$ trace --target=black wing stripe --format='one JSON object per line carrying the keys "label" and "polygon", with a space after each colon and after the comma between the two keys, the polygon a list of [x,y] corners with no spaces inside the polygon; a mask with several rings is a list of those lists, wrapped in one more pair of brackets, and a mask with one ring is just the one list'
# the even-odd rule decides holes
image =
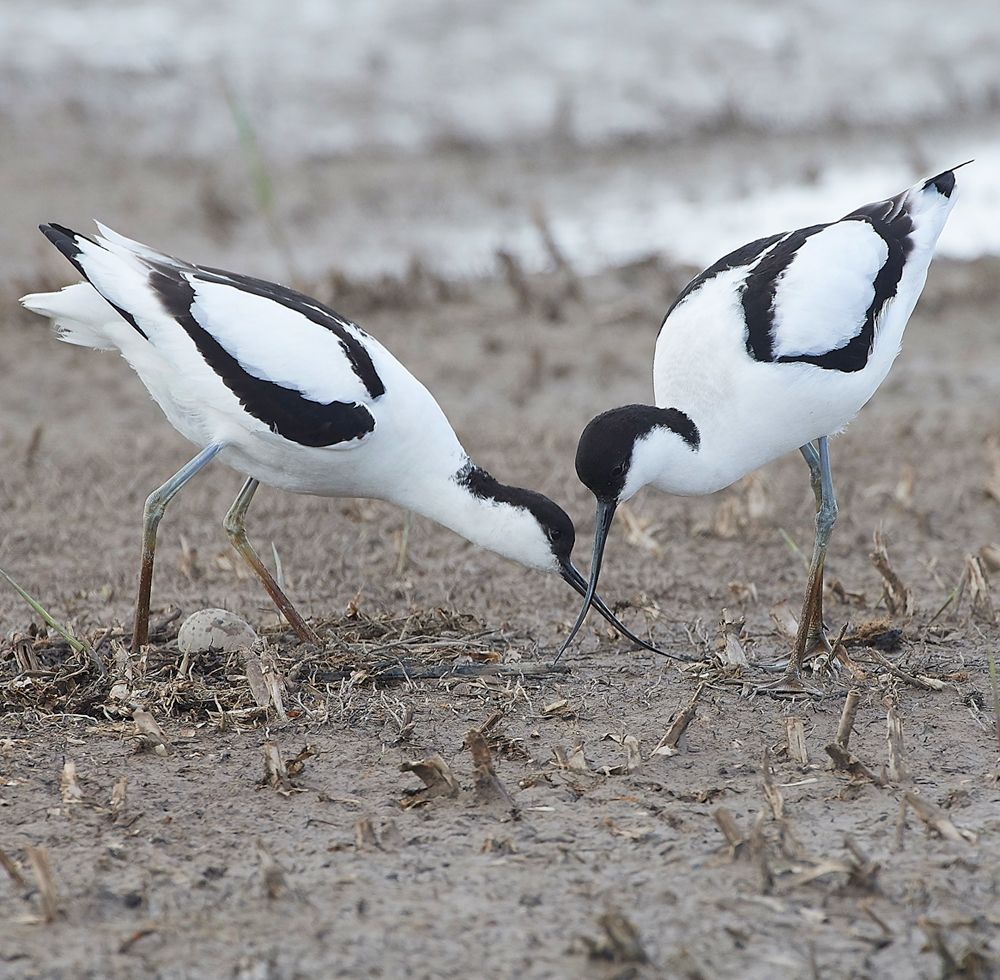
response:
{"label": "black wing stripe", "polygon": [[757,361],[773,361],[774,323],[774,302],[778,281],[807,239],[825,228],[827,223],[800,229],[785,235],[777,246],[764,256],[754,269],[748,274],[743,286],[741,302],[747,327],[746,350]]}
{"label": "black wing stripe", "polygon": [[745,245],[723,257],[713,265],[702,272],[688,283],[670,306],[664,318],[664,323],[675,308],[691,294],[707,282],[723,272],[752,263],[765,250],[783,237],[783,233],[757,240]]}
{"label": "black wing stripe", "polygon": [[305,398],[301,393],[250,375],[224,347],[198,323],[191,310],[196,297],[193,286],[175,270],[163,265],[156,265],[149,275],[149,284],[162,302],[167,313],[183,327],[209,365],[237,397],[248,412],[285,438],[304,446],[325,447],[357,439],[374,430],[375,420],[365,406],[335,401],[325,405]]}
{"label": "black wing stripe", "polygon": [[[65,257],[71,262],[81,275],[90,282],[90,278],[79,260],[82,251],[76,239],[83,238],[96,246],[96,242],[67,228],[54,223],[39,225],[40,230]],[[147,341],[148,337],[138,325],[132,314],[114,303],[101,292],[102,297]]]}
{"label": "black wing stripe", "polygon": [[214,268],[199,266],[194,274],[199,280],[233,286],[247,292],[269,299],[297,312],[336,335],[354,372],[364,385],[373,399],[385,394],[385,387],[366,348],[345,328],[347,322],[334,311],[316,300],[294,290],[263,280]]}
{"label": "black wing stripe", "polygon": [[842,346],[820,354],[798,354],[774,356],[774,300],[779,278],[807,239],[830,225],[818,225],[793,232],[748,275],[742,300],[747,326],[747,351],[756,360],[783,363],[799,362],[812,364],[825,369],[850,373],[862,370],[867,364],[874,345],[875,326],[885,306],[896,294],[907,256],[914,246],[909,236],[913,229],[912,219],[904,208],[905,192],[891,199],[864,206],[840,220],[866,222],[887,245],[887,258],[873,282],[874,296],[859,332]]}

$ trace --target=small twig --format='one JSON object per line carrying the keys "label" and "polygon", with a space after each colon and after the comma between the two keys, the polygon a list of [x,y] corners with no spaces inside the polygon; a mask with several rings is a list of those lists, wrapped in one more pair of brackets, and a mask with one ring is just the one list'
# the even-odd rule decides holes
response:
{"label": "small twig", "polygon": [[625,771],[629,774],[637,773],[642,767],[643,761],[641,755],[639,740],[632,735],[626,735],[622,743],[626,753]]}
{"label": "small twig", "polygon": [[158,931],[156,927],[145,927],[135,931],[121,943],[118,949],[118,954],[126,954],[130,952],[135,943],[147,936],[155,933]]}
{"label": "small twig", "polygon": [[380,846],[371,819],[367,817],[359,818],[355,821],[355,846],[357,851],[361,852],[379,850]]}
{"label": "small twig", "polygon": [[172,754],[174,749],[171,743],[150,712],[139,710],[134,710],[132,715],[136,728],[136,733],[142,744],[148,746],[158,755],[165,756]]}
{"label": "small twig", "polygon": [[821,673],[829,669],[835,658],[856,675],[857,667],[848,655],[843,645],[843,640],[849,623],[845,622],[829,652],[822,661],[818,660],[815,669],[816,673]]}
{"label": "small twig", "polygon": [[894,847],[897,852],[902,852],[904,849],[904,841],[906,826],[906,811],[907,807],[905,799],[900,801],[900,805],[894,832]]}
{"label": "small twig", "polygon": [[[387,666],[383,668],[375,668],[365,674],[370,681],[411,681],[437,679],[497,676],[502,677],[521,677],[530,678],[571,673],[570,665],[561,664],[526,662],[506,665],[493,663],[475,664],[434,664],[418,667]],[[311,679],[316,682],[337,682],[351,679],[361,667],[319,672]],[[440,648],[454,648],[460,645],[456,642],[445,641],[440,644]],[[436,649],[435,645],[427,644],[429,648]]]}
{"label": "small twig", "polygon": [[873,647],[869,647],[869,651],[875,661],[885,668],[893,675],[917,688],[924,690],[938,690],[935,686],[921,679],[907,673],[899,668]]}
{"label": "small twig", "polygon": [[34,464],[37,453],[41,443],[44,427],[41,423],[34,427],[23,456],[23,462],[26,468],[31,468]]}
{"label": "small twig", "polygon": [[75,760],[67,758],[64,763],[60,782],[60,786],[63,802],[69,805],[79,804],[83,799],[83,793],[77,780]]}
{"label": "small twig", "polygon": [[996,615],[991,598],[989,582],[984,563],[978,555],[970,554],[965,557],[965,566],[968,576],[973,615],[986,619],[990,624],[996,620]]}
{"label": "small twig", "polygon": [[110,800],[110,807],[112,820],[117,822],[124,811],[127,798],[127,777],[122,777],[114,784]]}
{"label": "small twig", "polygon": [[941,961],[942,977],[947,978],[961,977],[965,973],[949,950],[945,941],[941,925],[921,915],[918,920],[918,924],[928,940],[928,946],[936,951]]}
{"label": "small twig", "polygon": [[749,845],[750,855],[756,862],[761,875],[761,890],[763,895],[769,895],[773,891],[774,883],[774,875],[769,861],[767,844],[762,831],[762,826],[765,812],[761,809],[758,813],[751,830]]}

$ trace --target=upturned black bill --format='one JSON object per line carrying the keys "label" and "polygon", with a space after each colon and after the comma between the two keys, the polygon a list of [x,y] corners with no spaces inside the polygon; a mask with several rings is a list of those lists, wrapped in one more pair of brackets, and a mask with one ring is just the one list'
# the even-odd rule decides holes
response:
{"label": "upturned black bill", "polygon": [[[580,630],[594,600],[605,546],[617,505],[616,501],[604,501],[598,500],[592,561],[590,571],[590,577],[585,594],[583,607],[577,621],[568,637],[557,654],[556,661],[560,658]],[[619,629],[618,621],[601,609],[603,602],[597,608]],[[631,634],[624,630],[630,638]],[[644,642],[642,646],[649,647]]]}

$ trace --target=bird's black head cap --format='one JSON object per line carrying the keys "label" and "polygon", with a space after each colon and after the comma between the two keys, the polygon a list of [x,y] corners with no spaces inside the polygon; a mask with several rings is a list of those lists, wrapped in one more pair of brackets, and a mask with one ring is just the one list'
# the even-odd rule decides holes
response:
{"label": "bird's black head cap", "polygon": [[502,484],[487,472],[469,461],[456,476],[457,481],[477,497],[520,507],[528,511],[536,518],[550,544],[554,555],[562,565],[569,563],[575,540],[575,529],[571,519],[562,508],[543,494],[523,488]]}
{"label": "bird's black head cap", "polygon": [[594,418],[587,426],[581,436],[576,455],[576,468],[579,478],[599,500],[618,501],[623,491],[636,442],[657,427],[668,428],[675,432],[695,451],[700,447],[700,434],[695,424],[685,413],[675,409],[635,404],[612,409]]}

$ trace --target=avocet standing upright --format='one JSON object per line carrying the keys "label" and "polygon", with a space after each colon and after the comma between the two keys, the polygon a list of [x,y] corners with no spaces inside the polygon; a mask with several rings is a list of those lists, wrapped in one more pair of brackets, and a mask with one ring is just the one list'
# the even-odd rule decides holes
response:
{"label": "avocet standing upright", "polygon": [[[817,505],[815,545],[797,637],[786,675],[773,689],[794,693],[805,689],[799,676],[804,655],[826,642],[823,625],[823,566],[827,544],[837,515],[826,439],[844,428],[878,388],[899,351],[904,327],[921,291],[937,239],[956,200],[954,172],[948,171],[920,182],[889,200],[863,206],[840,220],[759,239],[727,255],[689,283],[668,310],[656,342],[653,364],[654,405],[630,405],[609,410],[591,421],[581,435],[576,458],[577,475],[597,497],[597,519],[588,593],[596,588],[606,539],[616,507],[647,484],[677,495],[700,495],[717,491],[771,460],[799,447],[809,467]],[[563,650],[574,638],[589,608],[586,604]]]}
{"label": "avocet standing upright", "polygon": [[[576,531],[563,509],[539,493],[502,484],[470,461],[434,397],[377,340],[314,299],[273,283],[181,261],[123,237],[99,224],[101,235],[94,240],[54,224],[40,229],[87,280],[57,292],[26,295],[21,301],[26,308],[52,318],[62,341],[103,350],[117,349],[133,367],[172,425],[201,451],[148,499],[144,509],[140,576],[132,644],[134,651],[147,641],[150,596],[157,527],[170,498],[215,456],[248,477],[223,523],[231,541],[303,641],[318,641],[248,544],[244,524],[246,512],[260,482],[302,494],[380,498],[431,518],[483,547],[535,569],[558,573],[582,596],[587,584],[570,560]],[[598,598],[594,606],[632,641],[656,650],[624,628]]]}

